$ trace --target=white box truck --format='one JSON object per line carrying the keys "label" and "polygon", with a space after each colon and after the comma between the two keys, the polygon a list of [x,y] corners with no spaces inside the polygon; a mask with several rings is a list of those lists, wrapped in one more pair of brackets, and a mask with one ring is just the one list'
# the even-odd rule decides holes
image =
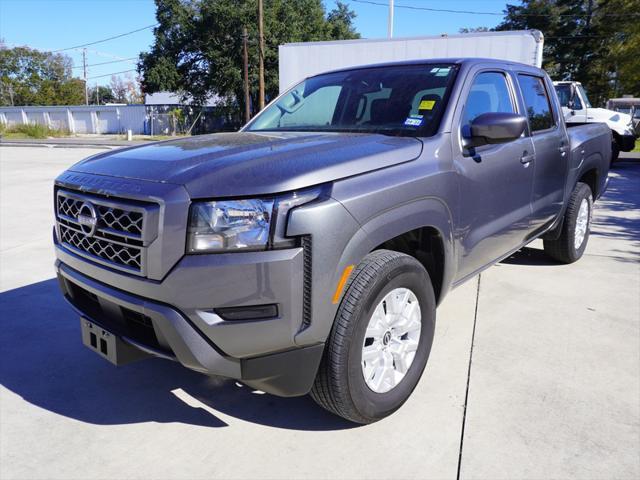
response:
{"label": "white box truck", "polygon": [[634,149],[637,136],[631,115],[625,113],[607,109],[593,107],[588,98],[587,93],[580,82],[572,81],[558,81],[554,84],[566,123],[568,127],[590,123],[606,123],[612,131],[612,162],[617,159],[621,151],[628,152]]}
{"label": "white box truck", "polygon": [[541,67],[544,38],[542,33],[536,29],[525,31],[483,32],[464,34],[384,39],[367,39],[336,41],[295,43],[279,45],[279,87],[280,93],[307,77],[331,70],[376,63],[436,58],[479,57],[513,61]]}

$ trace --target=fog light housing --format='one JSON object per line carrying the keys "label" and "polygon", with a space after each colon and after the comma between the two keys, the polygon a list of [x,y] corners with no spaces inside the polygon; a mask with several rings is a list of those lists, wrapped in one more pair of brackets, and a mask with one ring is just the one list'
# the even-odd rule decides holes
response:
{"label": "fog light housing", "polygon": [[277,304],[267,304],[265,305],[260,305],[236,307],[217,308],[213,311],[224,320],[231,321],[237,321],[263,319],[270,319],[278,317],[278,308]]}

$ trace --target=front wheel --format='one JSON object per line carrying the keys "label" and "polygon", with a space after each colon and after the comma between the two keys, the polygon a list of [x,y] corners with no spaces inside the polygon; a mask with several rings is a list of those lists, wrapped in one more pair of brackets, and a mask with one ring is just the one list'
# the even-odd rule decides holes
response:
{"label": "front wheel", "polygon": [[435,320],[435,297],[430,279],[424,267],[414,257],[388,250],[377,250],[368,255],[352,273],[334,323],[311,395],[320,406],[351,421],[363,424],[375,422],[393,413],[407,400],[417,384],[426,365],[433,341]]}
{"label": "front wheel", "polygon": [[561,235],[557,240],[544,240],[544,249],[547,254],[553,258],[563,263],[572,263],[581,258],[585,250],[589,238],[593,204],[593,198],[591,190],[588,185],[579,182],[573,190],[565,215]]}

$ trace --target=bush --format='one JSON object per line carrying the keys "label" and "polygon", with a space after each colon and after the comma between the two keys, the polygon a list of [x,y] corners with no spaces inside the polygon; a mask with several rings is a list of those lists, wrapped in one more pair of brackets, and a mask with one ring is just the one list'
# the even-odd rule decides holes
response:
{"label": "bush", "polygon": [[68,134],[70,133],[59,129],[53,129],[45,125],[34,123],[30,124],[22,124],[9,127],[2,127],[0,133],[4,135],[9,134],[14,134],[37,139],[42,139],[50,137],[57,137],[70,135]]}

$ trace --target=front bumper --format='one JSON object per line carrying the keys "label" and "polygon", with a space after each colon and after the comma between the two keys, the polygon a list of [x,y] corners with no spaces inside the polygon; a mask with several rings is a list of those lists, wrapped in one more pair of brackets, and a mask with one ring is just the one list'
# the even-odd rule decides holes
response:
{"label": "front bumper", "polygon": [[[131,345],[151,355],[176,360],[186,367],[207,374],[219,375],[240,380],[252,387],[281,396],[305,395],[311,388],[323,351],[323,344],[296,345],[295,338],[302,325],[303,282],[302,249],[220,255],[185,256],[161,282],[116,273],[86,261],[56,244],[56,268],[60,285],[66,299],[80,315],[118,336]],[[275,318],[240,321],[224,320],[213,312],[214,308],[264,304],[277,303],[279,315]]]}
{"label": "front bumper", "polygon": [[620,135],[618,138],[620,138],[620,150],[624,152],[628,152],[632,151],[635,147],[635,143],[637,138],[635,134],[628,134],[624,135]]}

